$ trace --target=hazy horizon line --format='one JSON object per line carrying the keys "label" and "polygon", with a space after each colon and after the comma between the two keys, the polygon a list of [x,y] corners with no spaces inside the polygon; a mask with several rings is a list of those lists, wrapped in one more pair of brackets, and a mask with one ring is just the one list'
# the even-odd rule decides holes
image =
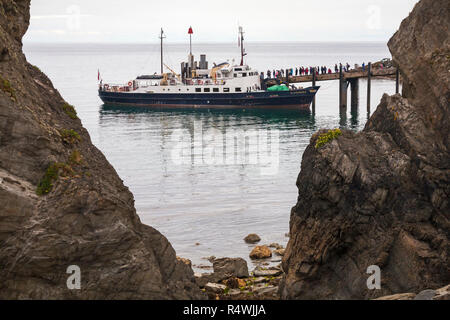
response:
{"label": "hazy horizon line", "polygon": [[[338,41],[340,40],[328,41],[318,41],[310,40],[312,41],[304,40],[294,41],[266,40],[264,41],[246,41],[247,44],[255,44],[276,43],[283,44],[304,43],[308,43],[312,44],[319,43],[356,43],[379,44],[386,44],[387,46],[387,41],[375,40],[346,40]],[[117,44],[147,44],[158,45],[161,43],[158,41],[147,42],[141,41],[135,41],[131,42],[123,41],[81,41],[41,41],[27,40],[22,42],[23,44],[27,43],[32,44]],[[227,41],[202,41],[200,42],[195,42],[195,45],[222,44],[237,44],[237,42]],[[184,45],[189,44],[188,42],[167,42],[163,45]]]}

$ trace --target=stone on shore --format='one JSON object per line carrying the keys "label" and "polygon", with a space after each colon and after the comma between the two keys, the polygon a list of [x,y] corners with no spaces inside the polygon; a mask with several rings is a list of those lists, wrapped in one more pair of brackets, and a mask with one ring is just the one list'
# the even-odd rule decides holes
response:
{"label": "stone on shore", "polygon": [[220,294],[224,292],[227,287],[226,285],[215,283],[207,283],[205,286],[205,288],[207,292],[211,292],[216,294]]}
{"label": "stone on shore", "polygon": [[190,267],[192,267],[192,263],[191,260],[184,258],[178,257],[177,255],[176,259],[181,262],[185,264]]}
{"label": "stone on shore", "polygon": [[244,241],[247,243],[251,244],[255,244],[261,241],[261,238],[256,234],[249,234],[248,236],[244,238]]}
{"label": "stone on shore", "polygon": [[440,289],[434,290],[428,289],[424,290],[418,294],[412,293],[403,293],[386,296],[375,299],[376,300],[450,300],[450,284]]}
{"label": "stone on shore", "polygon": [[231,277],[244,278],[249,276],[248,268],[247,263],[244,259],[240,258],[223,258],[219,259],[215,259],[213,263],[214,274],[222,274],[227,277]]}
{"label": "stone on shore", "polygon": [[277,243],[273,243],[269,245],[270,248],[274,248],[278,250],[281,249],[282,249],[285,247]]}
{"label": "stone on shore", "polygon": [[402,294],[398,294],[382,297],[375,299],[376,300],[413,300],[416,296],[416,294],[412,293],[404,293]]}
{"label": "stone on shore", "polygon": [[274,267],[270,268],[266,268],[256,267],[253,271],[253,276],[258,277],[276,277],[282,274],[283,273],[281,269]]}
{"label": "stone on shore", "polygon": [[232,289],[237,289],[241,288],[246,287],[247,284],[245,280],[239,278],[233,277],[228,279],[223,282],[226,286]]}
{"label": "stone on shore", "polygon": [[249,256],[250,256],[250,258],[255,260],[262,259],[266,259],[272,257],[272,253],[269,247],[265,246],[256,246],[251,252]]}

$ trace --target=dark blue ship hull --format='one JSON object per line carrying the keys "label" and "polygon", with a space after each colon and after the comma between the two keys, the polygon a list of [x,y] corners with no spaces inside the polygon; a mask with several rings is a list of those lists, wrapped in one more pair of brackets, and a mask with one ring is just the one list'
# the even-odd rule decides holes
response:
{"label": "dark blue ship hull", "polygon": [[319,86],[289,91],[269,92],[231,93],[155,93],[143,93],[99,91],[99,96],[105,105],[130,106],[155,107],[162,108],[180,108],[233,109],[281,109],[304,110],[309,110],[311,104],[315,95],[320,87]]}

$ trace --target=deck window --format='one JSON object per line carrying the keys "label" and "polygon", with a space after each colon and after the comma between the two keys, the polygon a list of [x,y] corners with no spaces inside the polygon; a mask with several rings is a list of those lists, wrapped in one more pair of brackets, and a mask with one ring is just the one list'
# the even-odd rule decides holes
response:
{"label": "deck window", "polygon": [[235,88],[235,92],[242,92],[242,90],[239,86],[238,88]]}
{"label": "deck window", "polygon": [[224,87],[223,92],[230,92],[230,88],[225,88]]}
{"label": "deck window", "polygon": [[201,88],[196,88],[195,91],[197,92],[201,92]]}
{"label": "deck window", "polygon": [[247,77],[247,73],[243,73],[242,75],[243,77]]}
{"label": "deck window", "polygon": [[213,92],[219,92],[219,88],[213,88]]}
{"label": "deck window", "polygon": [[211,92],[210,91],[210,88],[204,88],[204,92],[207,93]]}

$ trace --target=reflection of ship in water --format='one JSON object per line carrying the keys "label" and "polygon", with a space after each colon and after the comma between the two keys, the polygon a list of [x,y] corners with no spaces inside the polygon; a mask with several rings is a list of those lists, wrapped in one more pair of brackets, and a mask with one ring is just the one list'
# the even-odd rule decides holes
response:
{"label": "reflection of ship in water", "polygon": [[161,169],[164,175],[174,173],[179,165],[192,168],[199,166],[212,165],[223,165],[240,166],[245,174],[257,171],[266,174],[278,170],[279,154],[283,149],[278,147],[286,141],[293,141],[305,131],[311,132],[315,130],[313,117],[308,112],[256,110],[242,112],[238,110],[194,110],[156,111],[145,108],[134,108],[102,106],[100,110],[100,128],[104,128],[102,135],[111,130],[116,131],[118,127],[126,131],[126,139],[132,140],[141,140],[145,136],[152,137],[152,145],[157,141],[158,149],[152,152],[160,155]]}
{"label": "reflection of ship in water", "polygon": [[263,125],[273,125],[279,130],[284,130],[285,127],[291,127],[294,125],[304,129],[312,129],[315,125],[315,116],[308,110],[299,111],[282,109],[278,110],[250,109],[245,111],[234,109],[201,109],[195,110],[191,108],[181,109],[162,109],[118,106],[102,105],[100,108],[100,124],[107,118],[111,120],[117,115],[116,120],[127,118],[132,118],[139,117],[141,120],[147,118],[159,118],[162,122],[165,119],[202,117],[206,121],[215,121],[220,120],[229,123],[236,121],[241,121],[245,123],[249,119],[259,122]]}
{"label": "reflection of ship in water", "polygon": [[[181,73],[178,74],[166,65],[163,60],[163,46],[162,41],[164,35],[161,29],[161,75],[138,76],[135,80],[130,81],[125,85],[118,85],[99,83],[99,96],[104,103],[110,105],[135,106],[149,106],[161,108],[228,109],[273,109],[308,110],[319,88],[318,86],[306,88],[298,88],[287,85],[276,85],[268,88],[263,80],[264,76],[244,63],[245,54],[243,31],[240,27],[241,61],[239,65],[232,62],[224,62],[209,68],[206,56],[202,55],[199,63],[195,61],[191,49],[187,62],[181,63]],[[171,73],[163,73],[163,67],[168,69]]]}

